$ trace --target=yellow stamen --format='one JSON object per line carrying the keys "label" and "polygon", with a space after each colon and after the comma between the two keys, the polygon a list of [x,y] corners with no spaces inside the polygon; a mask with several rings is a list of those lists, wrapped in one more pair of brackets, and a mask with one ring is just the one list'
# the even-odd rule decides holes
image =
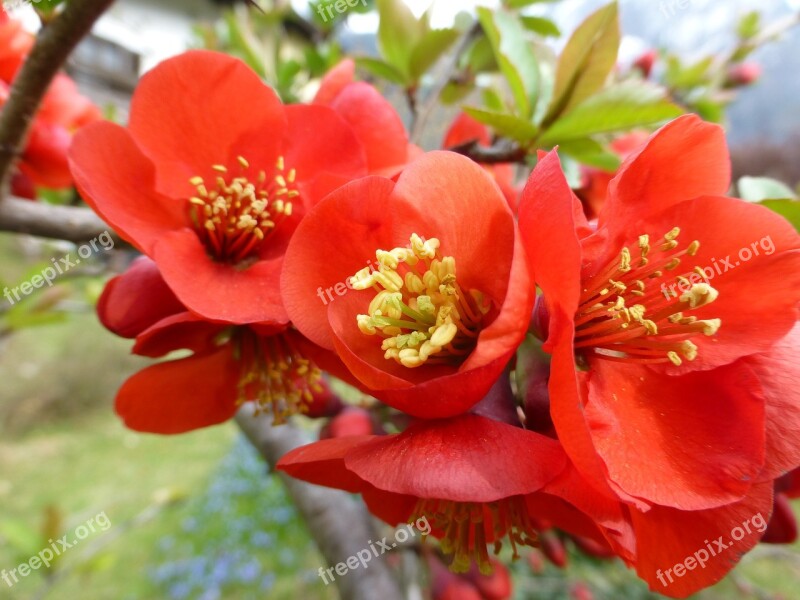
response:
{"label": "yellow stamen", "polygon": [[435,238],[425,240],[416,234],[412,234],[408,248],[395,248],[389,251],[378,250],[376,254],[378,269],[363,268],[349,279],[355,290],[365,290],[373,287],[379,291],[368,307],[369,314],[356,316],[359,330],[366,335],[380,335],[383,339],[381,347],[387,360],[394,360],[407,368],[415,368],[427,363],[438,364],[463,360],[475,345],[484,317],[491,310],[482,293],[476,290],[464,293],[457,282],[455,258],[438,256],[440,241]]}

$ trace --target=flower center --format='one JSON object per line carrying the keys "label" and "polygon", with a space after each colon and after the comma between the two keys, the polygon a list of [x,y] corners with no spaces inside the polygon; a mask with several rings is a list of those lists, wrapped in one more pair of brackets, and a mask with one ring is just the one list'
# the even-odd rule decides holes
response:
{"label": "flower center", "polygon": [[494,555],[499,554],[504,538],[508,540],[513,552],[513,560],[518,559],[517,545],[534,547],[538,538],[522,496],[516,496],[489,503],[475,503],[425,499],[418,500],[411,522],[425,517],[434,529],[442,531],[444,535],[440,542],[442,551],[454,557],[450,568],[455,572],[468,572],[473,559],[483,574],[488,576],[492,571],[487,546],[487,530],[491,533],[494,544]]}
{"label": "flower center", "polygon": [[412,234],[409,247],[376,252],[378,270],[367,267],[350,278],[353,289],[361,290],[373,287],[377,293],[370,304],[367,315],[358,315],[357,324],[363,334],[383,337],[382,347],[387,360],[393,359],[405,367],[412,368],[426,364],[440,364],[457,362],[470,353],[476,344],[483,318],[490,310],[482,293],[476,290],[465,293],[456,281],[456,266],[454,257],[439,258],[439,240],[435,238],[426,241],[416,234]]}
{"label": "flower center", "polygon": [[279,157],[271,180],[263,170],[258,172],[254,183],[247,176],[250,166],[247,160],[240,156],[237,163],[241,172],[238,176],[231,176],[227,167],[218,164],[212,167],[218,174],[214,182],[208,185],[200,175],[189,180],[196,189],[197,195],[189,199],[190,214],[196,231],[212,256],[219,260],[236,264],[246,260],[255,254],[263,241],[277,228],[282,220],[292,214],[292,199],[299,195],[295,185],[296,173],[293,168],[286,173],[283,157]]}
{"label": "flower center", "polygon": [[257,408],[256,414],[271,412],[275,426],[284,423],[288,416],[305,413],[313,400],[313,393],[320,393],[324,390],[320,385],[321,371],[316,365],[298,352],[289,336],[284,334],[261,336],[248,329],[241,329],[234,337],[236,357],[241,365],[241,374],[238,386],[238,404],[254,400]]}
{"label": "flower center", "polygon": [[[592,348],[597,356],[605,359],[650,364],[670,362],[679,367],[685,359],[692,362],[697,356],[698,347],[689,339],[700,334],[714,336],[721,325],[721,319],[702,320],[683,314],[713,303],[718,296],[717,290],[710,286],[702,268],[694,267],[689,273],[680,268],[683,258],[696,256],[700,243],[696,240],[681,250],[677,239],[681,230],[676,227],[666,234],[656,247],[651,247],[649,235],[639,236],[638,249],[633,252],[627,247],[623,248],[618,258],[585,283],[576,317],[575,348]],[[680,294],[675,291],[675,286],[687,292]],[[666,285],[673,278],[678,284]]]}

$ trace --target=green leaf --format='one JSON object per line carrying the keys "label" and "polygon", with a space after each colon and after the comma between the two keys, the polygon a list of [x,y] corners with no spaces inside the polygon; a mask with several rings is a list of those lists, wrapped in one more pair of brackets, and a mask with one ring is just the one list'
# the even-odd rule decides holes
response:
{"label": "green leaf", "polygon": [[797,196],[791,188],[782,182],[768,177],[742,177],[738,183],[738,187],[741,199],[751,202],[759,202],[770,199],[788,199],[797,200]]}
{"label": "green leaf", "polygon": [[504,4],[507,8],[514,9],[523,8],[534,4],[541,3],[551,3],[559,0],[504,0]]}
{"label": "green leaf", "polygon": [[486,36],[482,35],[470,46],[468,51],[464,54],[464,59],[462,64],[462,68],[468,67],[471,72],[475,74],[483,72],[498,71],[499,67],[495,58],[493,49],[491,44]]}
{"label": "green leaf", "polygon": [[515,100],[519,115],[527,120],[532,116],[538,90],[539,74],[538,66],[534,53],[526,38],[526,32],[520,21],[508,12],[494,11],[487,8],[478,7],[478,16],[482,26],[491,44],[500,69],[508,82]]}
{"label": "green leaf", "polygon": [[252,37],[252,32],[248,30],[233,11],[226,11],[224,18],[227,26],[230,40],[230,46],[234,53],[240,57],[257,73],[262,77],[266,76],[268,72],[265,64],[255,47],[257,43]]}
{"label": "green leaf", "polygon": [[682,109],[668,100],[665,90],[652,84],[629,81],[606,89],[586,100],[557,121],[547,130],[539,141],[542,145],[553,145],[602,133],[609,133],[628,130],[640,126],[649,125],[675,118],[683,113]]}
{"label": "green leaf", "polygon": [[741,18],[737,26],[737,34],[741,40],[749,40],[757,36],[761,29],[761,14],[757,11],[752,11]]}
{"label": "green leaf", "polygon": [[410,79],[410,62],[413,49],[420,40],[424,32],[425,24],[416,19],[408,6],[401,0],[377,0],[377,6],[379,15],[378,48],[384,60],[405,76],[406,81]]}
{"label": "green leaf", "polygon": [[549,19],[541,17],[531,16],[521,16],[521,22],[526,29],[545,37],[561,37],[561,31],[555,23]]}
{"label": "green leaf", "polygon": [[713,64],[714,57],[712,56],[702,59],[695,63],[687,67],[683,66],[677,57],[671,56],[667,58],[667,69],[665,75],[665,85],[671,88],[689,88],[699,86],[708,82],[710,77],[709,71]]}
{"label": "green leaf", "polygon": [[800,233],[800,201],[787,199],[785,200],[766,200],[760,203],[762,205],[779,214],[788,220],[795,228]]}
{"label": "green leaf", "polygon": [[560,152],[570,156],[582,164],[610,172],[616,171],[621,164],[621,160],[619,156],[605,148],[598,142],[589,138],[562,143],[559,147]]}
{"label": "green leaf", "polygon": [[459,36],[459,32],[454,29],[435,29],[427,32],[413,49],[410,57],[409,74],[414,82],[418,81],[454,42]]}
{"label": "green leaf", "polygon": [[496,89],[489,87],[482,89],[482,98],[487,109],[494,112],[507,112],[507,108],[500,93]]}
{"label": "green leaf", "polygon": [[546,123],[552,122],[560,115],[566,113],[599,90],[603,88],[609,75],[615,66],[620,42],[620,33],[617,3],[613,2],[594,13],[579,26],[570,38],[562,53],[557,67],[555,89],[550,107],[545,118]]}
{"label": "green leaf", "polygon": [[405,76],[391,65],[381,60],[368,57],[356,57],[355,60],[357,65],[362,68],[381,78],[385,79],[393,83],[404,86],[408,81]]}
{"label": "green leaf", "polygon": [[523,144],[527,144],[537,136],[538,132],[537,128],[529,122],[513,115],[471,107],[464,107],[463,110],[478,121],[487,125],[494,129],[497,133],[518,141]]}

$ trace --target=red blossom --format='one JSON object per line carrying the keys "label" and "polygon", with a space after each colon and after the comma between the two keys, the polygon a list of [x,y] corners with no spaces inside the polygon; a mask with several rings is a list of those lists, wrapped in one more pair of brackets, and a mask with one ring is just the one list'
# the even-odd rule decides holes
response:
{"label": "red blossom", "polygon": [[377,177],[366,178],[343,187],[326,198],[301,223],[287,251],[282,287],[288,314],[298,330],[319,346],[336,350],[344,363],[370,393],[388,404],[414,416],[437,418],[462,413],[481,399],[492,386],[525,335],[534,299],[514,219],[499,189],[485,171],[467,159],[452,153],[432,152],[410,164],[396,182]]}
{"label": "red blossom", "polygon": [[[730,182],[729,160],[722,130],[688,115],[665,126],[628,158],[612,182],[596,231],[588,227],[578,202],[567,186],[555,152],[541,159],[524,192],[519,223],[533,273],[543,293],[550,330],[545,347],[552,355],[549,385],[552,418],[560,440],[582,474],[608,493],[609,489],[629,504],[637,544],[636,564],[639,574],[662,593],[683,597],[720,579],[761,536],[754,534],[737,543],[735,551],[715,558],[703,569],[664,588],[654,577],[657,570],[671,567],[702,546],[704,539],[725,534],[757,513],[767,518],[772,508],[772,478],[800,464],[800,376],[796,364],[798,301],[800,297],[800,235],[781,217],[763,207],[724,197]],[[738,263],[730,272],[697,274],[720,258],[733,255],[767,237],[775,246]]]}
{"label": "red blossom", "polygon": [[89,204],[127,240],[155,262],[170,288],[187,308],[206,319],[237,324],[258,323],[284,327],[289,321],[278,290],[284,250],[301,217],[327,193],[367,172],[364,150],[352,128],[333,110],[323,106],[283,105],[275,94],[240,60],[213,52],[193,51],[164,62],[144,76],[133,97],[128,128],[105,122],[91,124],[77,135],[69,156],[79,190]]}

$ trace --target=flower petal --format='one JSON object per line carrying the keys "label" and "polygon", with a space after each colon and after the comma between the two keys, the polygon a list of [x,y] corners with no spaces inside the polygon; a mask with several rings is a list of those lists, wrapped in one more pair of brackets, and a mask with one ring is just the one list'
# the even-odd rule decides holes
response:
{"label": "flower petal", "polygon": [[378,437],[366,444],[355,447],[344,456],[346,468],[380,490],[428,499],[443,499],[467,502],[490,502],[516,495],[524,495],[538,490],[566,467],[566,458],[558,442],[535,433],[474,415],[465,415],[445,421],[421,421],[413,424],[402,434]]}
{"label": "flower petal", "polygon": [[255,72],[240,60],[220,53],[194,50],[165,61],[143,76],[132,99],[129,126],[130,133],[142,150],[157,165],[159,189],[174,198],[189,197],[194,191],[188,181],[192,176],[212,176],[211,165],[232,163],[238,154],[245,156],[252,164],[272,168],[278,155],[286,125],[281,103],[275,92],[263,83]]}
{"label": "flower petal", "polygon": [[654,507],[646,513],[632,511],[632,518],[637,540],[637,556],[636,569],[639,576],[647,582],[652,590],[671,597],[683,598],[720,580],[733,568],[743,555],[756,545],[767,525],[772,508],[772,485],[767,483],[755,486],[749,495],[741,501],[718,508],[699,511],[682,511],[671,508]]}
{"label": "flower petal", "polygon": [[163,236],[155,246],[153,257],[166,282],[187,308],[208,320],[237,324],[262,323],[277,325],[288,325],[288,317],[281,301],[279,284],[282,259],[260,260],[243,269],[224,263],[216,262],[209,257],[194,231],[182,230]]}
{"label": "flower petal", "polygon": [[585,412],[595,446],[607,466],[610,479],[626,493],[653,503],[688,510],[706,509],[737,501],[747,494],[764,464],[764,399],[755,373],[741,365],[704,372],[697,372],[678,377],[661,375],[644,366],[594,359],[590,361],[589,400]]}
{"label": "flower petal", "polygon": [[100,321],[109,330],[122,337],[133,338],[162,319],[186,310],[164,281],[155,263],[147,257],[138,257],[126,272],[110,280],[106,285],[98,301],[97,310]]}
{"label": "flower petal", "polygon": [[236,386],[238,379],[238,366],[233,357],[230,346],[225,346],[213,354],[197,356],[156,364],[135,374],[124,383],[116,396],[116,411],[121,416],[127,427],[136,431],[165,434],[181,433],[221,423],[232,417],[236,411]]}
{"label": "flower petal", "polygon": [[800,324],[796,324],[791,332],[766,353],[746,358],[745,362],[752,367],[759,378],[766,398],[766,460],[764,472],[760,476],[761,480],[774,479],[785,474],[800,465],[800,360]]}
{"label": "flower petal", "polygon": [[85,201],[124,238],[145,254],[149,254],[155,242],[167,231],[179,229],[188,226],[184,203],[167,198],[156,192],[154,188],[155,173],[153,165],[139,150],[126,130],[119,126],[108,122],[96,122],[82,129],[75,136],[69,153],[70,165],[78,190]]}
{"label": "flower petal", "polygon": [[609,186],[608,198],[599,218],[600,227],[608,226],[618,231],[627,231],[630,223],[663,210],[676,203],[706,195],[724,196],[730,187],[731,173],[730,158],[723,129],[717,125],[705,122],[695,115],[685,115],[672,121],[657,131],[641,149],[628,157]]}

